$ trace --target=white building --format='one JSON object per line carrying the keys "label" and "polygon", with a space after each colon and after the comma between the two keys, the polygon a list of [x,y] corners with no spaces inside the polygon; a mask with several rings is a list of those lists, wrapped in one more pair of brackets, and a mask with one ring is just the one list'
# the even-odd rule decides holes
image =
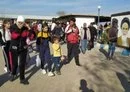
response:
{"label": "white building", "polygon": [[[72,17],[75,17],[77,26],[79,27],[77,28],[81,28],[83,25],[83,23],[87,23],[87,27],[88,25],[89,27],[90,23],[94,23],[97,24],[98,18],[98,16],[92,15],[74,15],[70,14],[72,15],[67,15],[61,16],[58,18],[56,19],[58,20],[66,22],[70,20],[69,19]],[[110,19],[112,19],[108,16],[100,16],[100,22],[110,22]]]}

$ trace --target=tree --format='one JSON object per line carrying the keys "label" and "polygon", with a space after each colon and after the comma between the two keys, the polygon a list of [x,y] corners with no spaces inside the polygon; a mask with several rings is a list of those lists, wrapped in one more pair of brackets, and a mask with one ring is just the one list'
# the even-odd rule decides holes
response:
{"label": "tree", "polygon": [[58,10],[57,15],[62,16],[66,14],[65,11],[59,11]]}

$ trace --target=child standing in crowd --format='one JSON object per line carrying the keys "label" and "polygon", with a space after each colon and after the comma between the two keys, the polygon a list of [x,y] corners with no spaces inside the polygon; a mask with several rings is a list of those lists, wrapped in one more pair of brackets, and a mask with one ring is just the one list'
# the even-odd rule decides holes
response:
{"label": "child standing in crowd", "polygon": [[51,71],[50,73],[51,69],[51,65],[50,61],[51,61],[50,49],[49,44],[50,38],[50,34],[48,29],[48,25],[47,24],[43,24],[42,27],[42,31],[38,33],[38,37],[39,41],[38,40],[39,45],[40,57],[41,61],[41,65],[42,73],[45,74],[47,73],[47,69],[48,71],[48,76],[53,76],[54,75]]}
{"label": "child standing in crowd", "polygon": [[[53,41],[52,47],[53,51],[53,59],[52,59],[54,63],[53,71],[56,71],[57,76],[58,75],[61,75],[60,68],[60,62],[62,58],[63,60],[61,47],[59,41],[60,41],[60,37],[56,36],[54,36]],[[56,70],[54,70],[54,69],[55,69]]]}
{"label": "child standing in crowd", "polygon": [[1,37],[1,41],[0,41],[3,49],[3,53],[5,61],[5,68],[4,69],[6,73],[7,71],[11,72],[11,65],[9,61],[9,50],[11,37],[10,28],[10,20],[4,20],[3,22],[3,26],[2,30],[0,30]]}

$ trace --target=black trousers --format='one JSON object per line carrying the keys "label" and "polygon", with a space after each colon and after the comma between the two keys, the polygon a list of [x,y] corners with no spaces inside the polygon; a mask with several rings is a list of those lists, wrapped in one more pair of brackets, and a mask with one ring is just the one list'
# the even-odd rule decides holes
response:
{"label": "black trousers", "polygon": [[10,41],[7,41],[5,46],[4,49],[6,55],[4,56],[5,60],[5,66],[8,67],[9,71],[11,71],[11,68],[9,60],[9,53],[10,45]]}
{"label": "black trousers", "polygon": [[92,48],[94,48],[94,38],[93,38],[90,40],[92,44],[91,47]]}
{"label": "black trousers", "polygon": [[26,59],[27,53],[27,49],[24,50],[20,52],[16,51],[18,50],[11,49],[10,53],[11,51],[12,63],[13,64],[12,67],[13,67],[12,71],[12,75],[16,75],[18,66],[18,60],[19,62],[19,68],[20,76],[20,80],[26,79],[25,78],[25,69]]}
{"label": "black trousers", "polygon": [[69,43],[68,41],[67,45],[68,55],[67,54],[68,58],[68,62],[70,62],[73,58],[74,56],[75,60],[76,65],[79,65],[79,55],[80,51],[79,48],[79,43]]}

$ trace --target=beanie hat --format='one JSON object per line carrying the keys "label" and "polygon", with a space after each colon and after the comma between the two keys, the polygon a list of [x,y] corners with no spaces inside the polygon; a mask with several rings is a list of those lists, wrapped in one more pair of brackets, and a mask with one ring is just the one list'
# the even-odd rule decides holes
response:
{"label": "beanie hat", "polygon": [[18,16],[17,21],[18,22],[24,22],[25,20],[23,16]]}

